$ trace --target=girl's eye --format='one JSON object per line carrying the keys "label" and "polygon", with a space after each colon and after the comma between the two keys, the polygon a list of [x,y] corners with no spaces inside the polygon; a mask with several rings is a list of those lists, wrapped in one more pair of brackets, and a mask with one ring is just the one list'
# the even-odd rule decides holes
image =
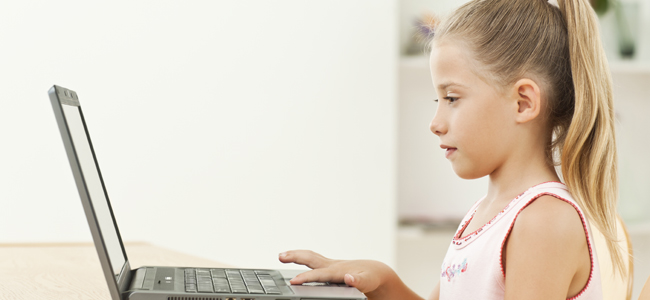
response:
{"label": "girl's eye", "polygon": [[448,101],[450,104],[455,102],[459,99],[456,97],[444,97],[444,99]]}

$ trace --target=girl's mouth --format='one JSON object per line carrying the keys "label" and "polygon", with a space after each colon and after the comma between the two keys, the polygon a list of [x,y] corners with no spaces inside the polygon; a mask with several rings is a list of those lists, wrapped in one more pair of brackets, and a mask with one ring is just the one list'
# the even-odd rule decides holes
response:
{"label": "girl's mouth", "polygon": [[445,154],[445,156],[448,160],[449,158],[457,149],[455,148],[447,148]]}

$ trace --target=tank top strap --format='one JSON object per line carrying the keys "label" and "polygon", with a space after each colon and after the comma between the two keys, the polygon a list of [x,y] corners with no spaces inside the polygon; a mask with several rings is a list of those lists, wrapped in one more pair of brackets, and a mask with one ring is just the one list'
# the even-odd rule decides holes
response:
{"label": "tank top strap", "polygon": [[544,195],[551,195],[566,201],[575,206],[577,205],[569,193],[568,188],[563,183],[559,182],[551,181],[553,182],[547,182],[541,183],[530,188],[517,197],[521,199],[514,204],[513,210],[518,212],[521,209],[525,207],[538,198]]}
{"label": "tank top strap", "polygon": [[471,208],[466,214],[461,221],[457,229],[456,230],[456,234],[453,236],[455,237],[460,233],[473,217],[479,205],[485,198],[485,196],[475,202]]}

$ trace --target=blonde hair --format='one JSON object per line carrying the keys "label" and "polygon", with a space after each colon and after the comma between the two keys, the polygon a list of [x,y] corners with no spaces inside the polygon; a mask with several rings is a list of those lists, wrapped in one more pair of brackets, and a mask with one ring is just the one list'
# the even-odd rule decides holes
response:
{"label": "blonde hair", "polygon": [[472,50],[474,57],[490,76],[486,78],[502,86],[513,84],[523,77],[532,77],[537,80],[547,101],[547,119],[552,131],[546,151],[549,162],[558,164],[554,158],[559,155],[562,177],[570,192],[597,229],[604,235],[614,268],[625,278],[631,270],[624,266],[622,252],[618,246],[616,205],[618,196],[617,154],[615,136],[615,122],[611,75],[600,40],[596,15],[587,0],[559,0],[558,7],[543,0],[474,0],[462,6],[435,28],[432,44],[442,39],[452,41],[456,39]]}

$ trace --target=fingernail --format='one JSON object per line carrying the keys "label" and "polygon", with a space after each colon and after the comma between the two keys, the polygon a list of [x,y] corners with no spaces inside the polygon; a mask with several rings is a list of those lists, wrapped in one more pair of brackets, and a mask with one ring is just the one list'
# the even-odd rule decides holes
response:
{"label": "fingernail", "polygon": [[278,255],[281,257],[286,257],[287,253],[288,252],[283,252]]}
{"label": "fingernail", "polygon": [[345,274],[346,279],[352,283],[353,283],[355,279],[354,278],[353,276],[349,274]]}

